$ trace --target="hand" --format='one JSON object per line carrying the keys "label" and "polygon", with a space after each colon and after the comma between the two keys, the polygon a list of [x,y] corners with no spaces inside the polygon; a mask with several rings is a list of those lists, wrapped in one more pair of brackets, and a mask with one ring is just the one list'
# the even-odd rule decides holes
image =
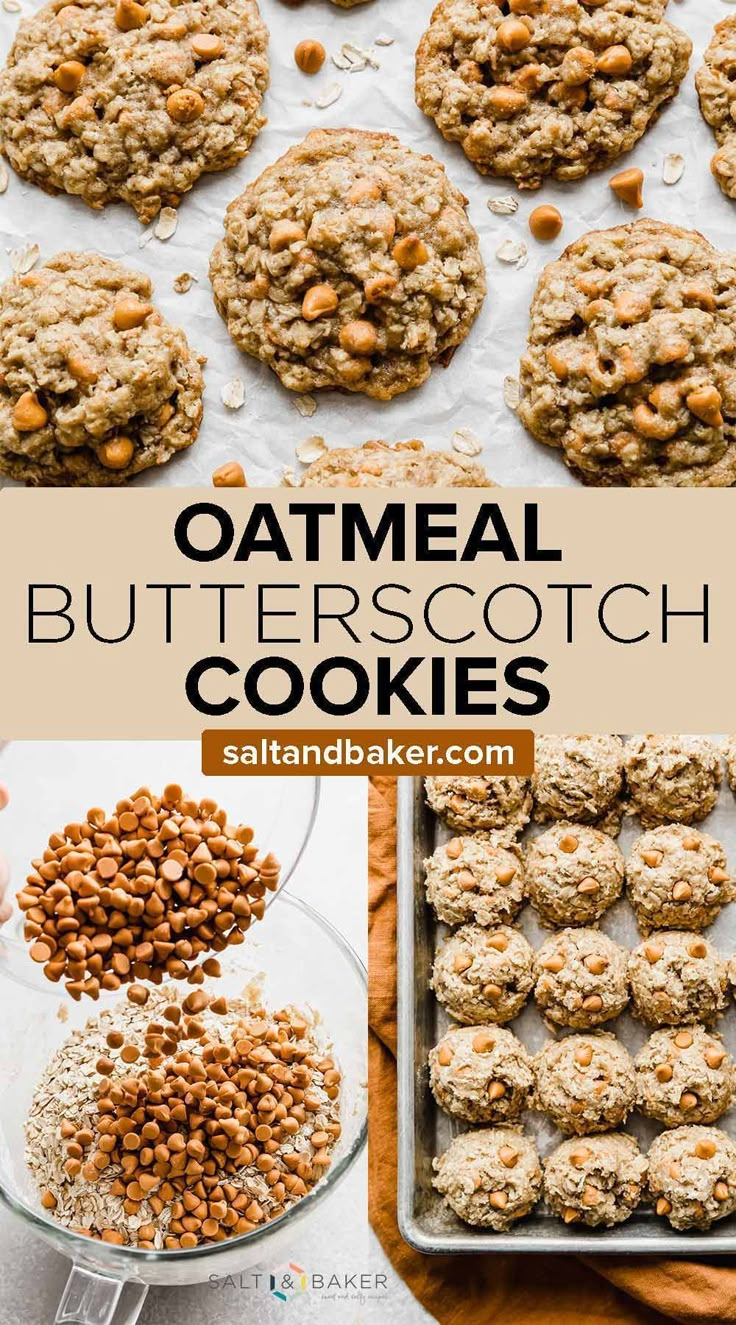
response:
{"label": "hand", "polygon": [[[7,861],[4,855],[0,851],[0,925],[8,921],[12,913],[12,908],[7,896],[9,881],[9,870]],[[9,795],[7,788],[4,784],[0,782],[0,812],[7,806]]]}

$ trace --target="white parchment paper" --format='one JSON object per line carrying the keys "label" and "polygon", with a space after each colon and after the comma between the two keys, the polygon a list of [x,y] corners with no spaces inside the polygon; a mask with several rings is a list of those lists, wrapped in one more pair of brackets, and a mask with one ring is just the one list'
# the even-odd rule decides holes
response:
{"label": "white parchment paper", "polygon": [[[259,0],[270,34],[271,87],[264,106],[269,119],[248,157],[233,170],[203,178],[182,201],[177,231],[169,241],[147,238],[130,208],[116,204],[97,214],[68,196],[50,197],[11,174],[9,189],[0,199],[0,280],[11,272],[10,251],[27,241],[39,243],[42,260],[60,249],[91,249],[147,271],[155,280],[155,300],[168,319],[183,326],[192,345],[207,356],[204,422],[196,445],[169,464],[136,479],[135,485],[209,485],[213,469],[228,459],[243,463],[250,485],[278,484],[285,465],[300,471],[294,448],[308,436],[321,435],[330,446],[358,444],[373,436],[392,440],[420,437],[430,446],[447,447],[458,427],[472,430],[483,444],[481,459],[491,476],[504,485],[574,485],[558,454],[530,438],[502,399],[503,377],[516,375],[526,337],[528,309],[539,273],[563,248],[587,230],[627,222],[636,215],[617,200],[607,185],[613,168],[571,185],[547,183],[537,193],[518,193],[509,182],[479,176],[457,145],[448,144],[413,102],[414,52],[433,8],[433,0],[375,0],[345,11],[323,0],[306,0],[295,8],[279,0]],[[209,253],[220,236],[225,208],[247,183],[315,126],[363,128],[394,132],[409,146],[437,157],[470,199],[469,214],[480,236],[490,290],[477,324],[446,370],[438,366],[425,386],[384,403],[335,392],[319,392],[316,414],[304,419],[272,371],[235,349],[214,307],[207,275]],[[665,109],[659,122],[615,169],[636,165],[645,172],[645,215],[696,228],[723,249],[736,245],[736,205],[722,195],[708,167],[716,143],[700,114],[693,79],[716,22],[735,11],[729,0],[670,0],[668,18],[688,32],[695,44],[690,70],[676,100]],[[351,73],[338,70],[329,57],[347,41],[366,48],[378,38],[393,38],[392,45],[375,47],[380,68]],[[541,201],[557,204],[566,220],[562,235],[550,245],[532,240],[526,222],[530,211]],[[300,73],[293,61],[294,45],[306,36],[321,39],[329,54],[322,72],[311,78]],[[522,270],[497,260],[496,251],[505,238],[520,239],[528,245],[528,261]],[[21,13],[0,11],[0,42],[4,59],[20,18],[37,7],[29,0],[21,0]],[[221,402],[222,387],[235,375],[245,382],[245,405],[235,413]],[[686,157],[681,182],[669,187],[662,182],[663,158],[674,151]],[[519,211],[511,218],[490,213],[487,200],[511,193],[519,199]],[[342,86],[341,96],[325,110],[312,104],[332,83]],[[173,279],[186,270],[199,278],[186,295],[174,292]]]}

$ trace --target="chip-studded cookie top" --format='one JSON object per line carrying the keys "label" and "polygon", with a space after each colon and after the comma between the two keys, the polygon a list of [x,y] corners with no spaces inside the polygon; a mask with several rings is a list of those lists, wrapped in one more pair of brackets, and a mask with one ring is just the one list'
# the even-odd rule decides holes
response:
{"label": "chip-studded cookie top", "polygon": [[718,251],[699,233],[648,219],[583,236],[543,271],[532,303],[528,346],[521,365],[522,399],[518,410],[522,423],[538,440],[563,450],[567,464],[587,483],[601,485],[726,487],[736,481],[736,255]]}
{"label": "chip-studded cookie top", "polygon": [[202,413],[203,382],[199,358],[190,350],[183,332],[165,322],[149,301],[153,290],[148,277],[96,254],[66,252],[25,275],[12,277],[0,289],[0,474],[41,486],[118,484],[149,467],[163,463],[195,441]]}
{"label": "chip-studded cookie top", "polygon": [[546,175],[572,181],[606,165],[634,146],[667,100],[674,96],[687,70],[692,44],[687,36],[662,19],[667,0],[513,0],[440,0],[417,52],[416,101],[448,140],[460,142],[468,158],[483,173],[513,178],[519,187],[537,188]]}
{"label": "chip-studded cookie top", "polygon": [[435,361],[448,355],[466,337],[484,299],[485,277],[477,236],[465,213],[466,199],[449,181],[442,166],[431,157],[410,151],[391,135],[353,130],[316,130],[260,175],[227,209],[224,238],[213,251],[210,272],[216,303],[237,346],[269,364],[286,387],[299,393],[332,386],[386,400],[425,381]]}
{"label": "chip-studded cookie top", "polygon": [[22,22],[0,81],[0,134],[5,154],[16,172],[52,193],[66,191],[97,209],[116,199],[130,204],[144,223],[152,220],[163,205],[175,206],[203,173],[230,167],[244,156],[265,120],[259,108],[268,83],[267,34],[255,0],[156,0],[144,5],[134,0],[79,0],[65,5],[56,0]]}

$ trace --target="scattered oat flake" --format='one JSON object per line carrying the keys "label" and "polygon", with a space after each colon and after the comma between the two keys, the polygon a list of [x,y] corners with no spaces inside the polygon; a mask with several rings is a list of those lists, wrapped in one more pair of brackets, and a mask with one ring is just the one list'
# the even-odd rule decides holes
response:
{"label": "scattered oat flake", "polygon": [[518,209],[519,204],[516,198],[511,195],[504,195],[499,197],[491,198],[487,200],[487,207],[492,213],[500,215],[514,215]]}
{"label": "scattered oat flake", "polygon": [[325,109],[336,102],[341,97],[343,89],[341,84],[335,82],[328,85],[326,89],[316,98],[314,104],[320,109]]}
{"label": "scattered oat flake", "polygon": [[321,436],[311,436],[302,441],[296,448],[296,456],[300,463],[306,464],[310,464],[319,459],[327,450],[325,439]]}
{"label": "scattered oat flake", "polygon": [[221,398],[223,403],[228,409],[237,410],[243,406],[245,401],[245,386],[243,380],[236,376],[225,383],[221,390]]}
{"label": "scattered oat flake", "polygon": [[154,226],[150,226],[142,232],[138,240],[138,247],[141,248],[145,247],[151,240],[153,238],[154,230]]}
{"label": "scattered oat flake", "polygon": [[69,1014],[66,1004],[60,1004],[57,1011],[57,1019],[62,1023],[67,1023]]}
{"label": "scattered oat flake", "polygon": [[189,291],[193,283],[197,281],[197,277],[191,273],[184,271],[174,278],[173,285],[174,291],[180,294],[184,294]]}
{"label": "scattered oat flake", "polygon": [[6,13],[17,13],[21,11],[21,7],[20,0],[2,0],[2,6]]}
{"label": "scattered oat flake", "polygon": [[515,411],[520,403],[520,383],[514,376],[505,376],[503,384],[503,399],[508,408]]}
{"label": "scattered oat flake", "polygon": [[282,474],[282,484],[287,487],[300,487],[299,480],[292,466],[284,466]]}
{"label": "scattered oat flake", "polygon": [[662,177],[665,184],[672,185],[678,182],[682,177],[685,167],[685,159],[681,154],[672,153],[665,156],[663,166],[663,173]]}
{"label": "scattered oat flake", "polygon": [[497,259],[505,263],[515,265],[520,268],[525,265],[528,257],[527,248],[523,242],[508,238],[499,245],[496,251],[496,255]]}
{"label": "scattered oat flake", "polygon": [[482,447],[481,443],[477,437],[470,429],[464,428],[457,429],[452,437],[452,445],[454,450],[466,456],[476,456],[481,453]]}
{"label": "scattered oat flake", "polygon": [[293,402],[295,408],[302,417],[312,417],[317,409],[317,401],[312,395],[307,394],[303,395],[298,395],[294,397]]}
{"label": "scattered oat flake", "polygon": [[40,246],[36,243],[27,243],[14,250],[9,250],[11,258],[12,271],[17,275],[22,275],[30,271],[37,262],[40,255]]}
{"label": "scattered oat flake", "polygon": [[178,213],[176,209],[171,207],[163,207],[160,212],[154,227],[154,234],[157,239],[164,241],[172,237],[176,230],[178,222]]}
{"label": "scattered oat flake", "polygon": [[0,194],[6,193],[9,183],[9,173],[6,167],[2,161],[0,161]]}
{"label": "scattered oat flake", "polygon": [[388,47],[394,44],[394,38],[389,35],[381,32],[375,39],[374,44],[380,47]]}

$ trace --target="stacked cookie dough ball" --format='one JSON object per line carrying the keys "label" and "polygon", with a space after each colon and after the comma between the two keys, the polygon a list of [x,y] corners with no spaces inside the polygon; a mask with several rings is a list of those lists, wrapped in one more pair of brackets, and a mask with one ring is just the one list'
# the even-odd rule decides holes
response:
{"label": "stacked cookie dough ball", "polygon": [[[425,780],[427,802],[447,831],[425,866],[427,899],[438,921],[451,928],[439,942],[431,977],[432,992],[452,1020],[429,1055],[429,1084],[439,1108],[464,1129],[435,1161],[434,1185],[461,1221],[492,1231],[506,1232],[542,1199],[568,1225],[605,1228],[621,1223],[645,1200],[676,1229],[701,1228],[736,1212],[736,1142],[716,1124],[731,1107],[736,1089],[736,1070],[717,1028],[736,972],[704,932],[736,895],[724,846],[700,826],[715,807],[722,785],[724,755],[730,788],[736,790],[736,739],[722,746],[701,736],[539,736],[533,777],[436,777]],[[641,938],[631,952],[601,928],[611,907],[625,896]],[[533,1001],[552,1037],[534,1055],[508,1025]],[[529,1109],[542,1114],[565,1138],[543,1161],[521,1118]],[[628,1008],[650,1036],[634,1058],[610,1025]],[[634,1111],[662,1128],[645,1155],[624,1126]],[[526,903],[549,935],[534,948],[517,923]],[[638,833],[625,856],[616,841],[625,816],[637,820]]]}

